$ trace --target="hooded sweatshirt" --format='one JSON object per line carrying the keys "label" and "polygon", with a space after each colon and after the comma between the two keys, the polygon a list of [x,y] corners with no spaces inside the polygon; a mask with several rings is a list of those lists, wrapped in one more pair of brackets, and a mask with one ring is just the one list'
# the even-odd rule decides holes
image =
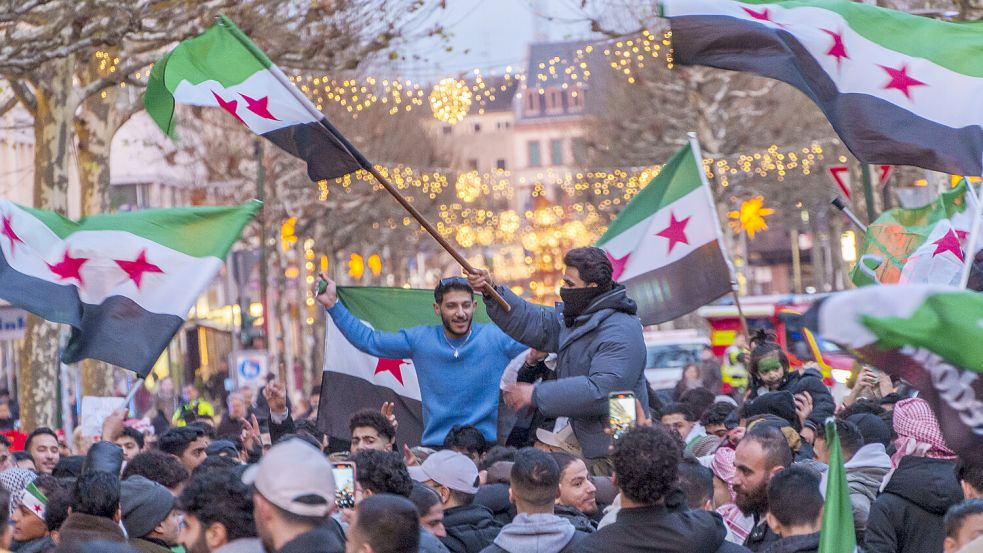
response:
{"label": "hooded sweatshirt", "polygon": [[573,526],[566,520],[553,514],[543,513],[530,514],[526,513],[519,513],[512,522],[504,527],[491,545],[482,550],[482,553],[559,553],[574,541],[576,532]]}
{"label": "hooded sweatshirt", "polygon": [[955,476],[953,461],[940,459],[907,456],[902,458],[897,468],[885,485],[882,493],[871,506],[864,540],[866,553],[919,553],[937,551],[945,538],[942,519],[948,508],[964,499],[962,490]]}
{"label": "hooded sweatshirt", "polygon": [[[862,542],[871,505],[876,498],[884,478],[892,467],[891,460],[882,444],[878,443],[874,443],[862,446],[844,466],[849,490],[858,542]],[[823,472],[820,488],[824,495],[827,486],[828,472]]]}

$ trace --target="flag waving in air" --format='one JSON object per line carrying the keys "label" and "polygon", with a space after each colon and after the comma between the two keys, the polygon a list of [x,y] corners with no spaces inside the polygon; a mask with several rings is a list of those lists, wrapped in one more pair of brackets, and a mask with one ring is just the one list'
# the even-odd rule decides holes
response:
{"label": "flag waving in air", "polygon": [[719,220],[695,150],[699,146],[694,142],[683,148],[664,164],[660,172],[619,214],[595,245],[605,251],[613,266],[613,278],[627,287],[629,296],[637,302],[639,317],[644,325],[656,324],[674,319],[707,304],[731,291],[731,273],[723,252]]}
{"label": "flag waving in air", "polygon": [[744,0],[662,0],[662,14],[671,20],[674,61],[688,65],[701,65],[753,73],[780,80],[798,88],[820,107],[848,148],[863,163],[910,165],[959,175],[980,175],[983,170],[983,53],[983,34],[974,26],[921,17],[848,0]]}
{"label": "flag waving in air", "polygon": [[88,216],[74,222],[54,212],[31,209],[0,199],[0,297],[49,321],[71,325],[73,333],[61,357],[66,364],[87,358],[98,359],[136,372],[144,378],[187,316],[191,307],[219,270],[226,255],[246,224],[254,218],[261,204],[254,201],[241,206],[166,209]]}
{"label": "flag waving in air", "polygon": [[221,16],[216,24],[203,34],[184,41],[154,65],[144,97],[144,105],[148,113],[168,136],[176,138],[175,104],[219,107],[255,133],[266,138],[282,149],[307,162],[309,177],[315,181],[343,176],[363,167],[360,157],[330,125],[327,120],[251,40],[226,17]]}

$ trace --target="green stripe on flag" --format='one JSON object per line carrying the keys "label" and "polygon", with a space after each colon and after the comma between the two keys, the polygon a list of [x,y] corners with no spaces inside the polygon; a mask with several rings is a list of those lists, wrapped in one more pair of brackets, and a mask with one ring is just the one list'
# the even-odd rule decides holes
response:
{"label": "green stripe on flag", "polygon": [[254,218],[262,206],[261,202],[255,200],[238,206],[205,207],[156,209],[86,216],[76,222],[57,213],[21,206],[17,206],[38,219],[61,239],[80,231],[119,231],[133,234],[194,257],[213,257],[224,259],[228,251],[238,238],[243,227]]}
{"label": "green stripe on flag", "polygon": [[970,291],[954,291],[930,295],[909,317],[879,317],[868,315],[862,317],[862,322],[878,339],[878,346],[883,349],[900,348],[907,345],[923,348],[940,356],[949,363],[968,370],[983,372],[983,320],[983,295]]}
{"label": "green stripe on flag", "polygon": [[181,43],[153,66],[144,97],[145,110],[169,137],[176,138],[176,128],[173,117],[175,105],[173,94],[182,80],[194,85],[213,79],[226,88],[240,84],[256,73],[272,66],[270,59],[225,16],[221,16],[218,22],[204,33]]}
{"label": "green stripe on flag", "polygon": [[771,4],[790,9],[805,7],[821,8],[835,12],[845,18],[852,29],[862,36],[887,48],[915,58],[922,58],[958,73],[983,78],[983,33],[978,25],[947,22],[847,0],[797,0],[783,1],[761,0],[740,0],[746,4]]}
{"label": "green stripe on flag", "polygon": [[[440,325],[441,321],[434,311],[434,296],[432,290],[377,287],[339,287],[337,291],[339,299],[354,316],[371,324],[375,330],[390,332],[421,325]],[[486,323],[490,322],[482,301],[475,299],[476,307],[474,317],[475,322]]]}
{"label": "green stripe on flag", "polygon": [[856,550],[855,526],[840,441],[836,429],[835,422],[829,418],[825,424],[825,440],[830,451],[827,485],[818,553],[850,553]]}
{"label": "green stripe on flag", "polygon": [[616,236],[626,231],[665,207],[700,187],[702,183],[695,157],[691,146],[687,144],[662,166],[660,171],[631,201],[611,224],[595,246],[600,247]]}

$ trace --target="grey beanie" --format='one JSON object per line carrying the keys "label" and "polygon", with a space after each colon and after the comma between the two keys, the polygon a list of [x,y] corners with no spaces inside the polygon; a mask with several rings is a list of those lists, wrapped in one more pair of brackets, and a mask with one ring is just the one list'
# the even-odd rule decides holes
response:
{"label": "grey beanie", "polygon": [[133,538],[141,538],[147,535],[168,516],[175,504],[175,498],[167,488],[142,476],[133,476],[121,482],[120,504],[122,512],[123,524],[129,536]]}

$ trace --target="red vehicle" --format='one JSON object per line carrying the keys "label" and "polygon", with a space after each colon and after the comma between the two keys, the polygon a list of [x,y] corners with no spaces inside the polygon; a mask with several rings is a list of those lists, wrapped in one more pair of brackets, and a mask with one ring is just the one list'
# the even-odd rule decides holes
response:
{"label": "red vehicle", "polygon": [[[764,329],[774,333],[778,342],[790,356],[794,365],[816,360],[800,324],[800,315],[825,294],[803,295],[786,294],[784,295],[752,296],[741,298],[741,304],[751,333],[759,329]],[[737,308],[728,297],[724,303],[702,307],[697,313],[706,320],[711,329],[711,344],[716,355],[722,356],[727,347],[731,345],[741,326]],[[835,345],[815,336],[822,358],[820,365],[825,383],[829,386],[845,383],[852,372],[854,360],[850,355]]]}

